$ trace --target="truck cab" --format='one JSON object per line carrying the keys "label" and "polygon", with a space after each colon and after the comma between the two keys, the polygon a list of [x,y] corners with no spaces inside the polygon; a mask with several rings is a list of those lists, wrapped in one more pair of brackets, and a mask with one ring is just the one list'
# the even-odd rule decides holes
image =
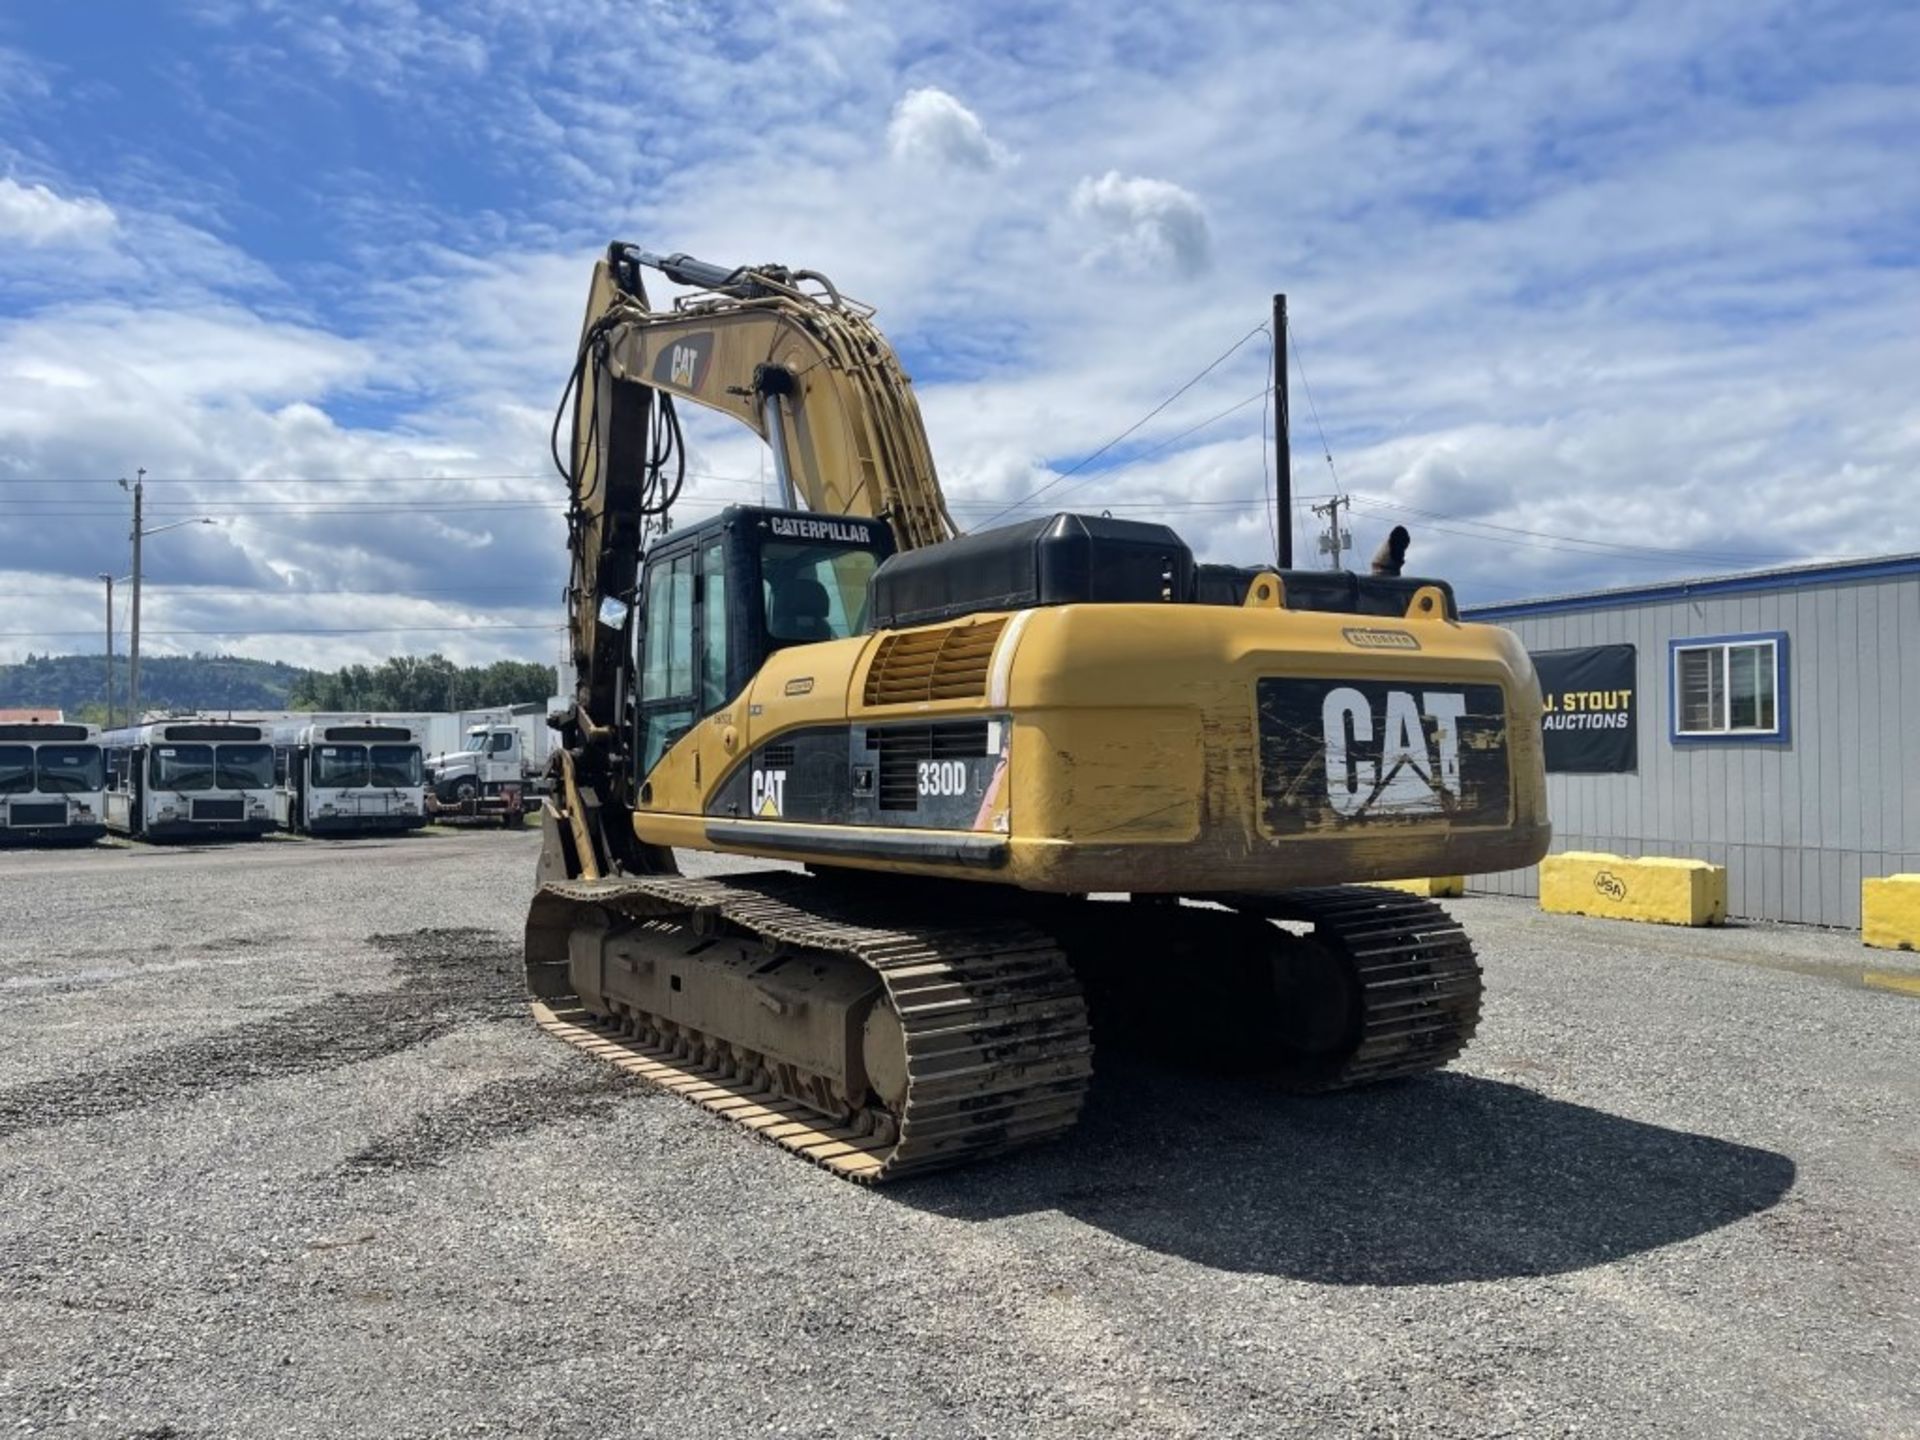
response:
{"label": "truck cab", "polygon": [[499,816],[511,824],[519,823],[525,798],[535,787],[534,762],[521,729],[508,722],[469,726],[460,749],[432,756],[425,762],[428,809],[431,813],[449,816]]}

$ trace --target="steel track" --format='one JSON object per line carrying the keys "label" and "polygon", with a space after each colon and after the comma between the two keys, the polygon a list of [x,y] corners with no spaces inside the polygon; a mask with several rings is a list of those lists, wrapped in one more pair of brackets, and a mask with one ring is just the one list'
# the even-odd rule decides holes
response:
{"label": "steel track", "polygon": [[[594,1016],[560,998],[533,1006],[540,1027],[850,1179],[870,1184],[962,1164],[1060,1135],[1077,1120],[1092,1073],[1092,1041],[1084,997],[1062,950],[1042,931],[1017,920],[995,919],[976,924],[932,924],[881,899],[842,897],[829,882],[786,874],[721,880],[656,877],[547,884],[543,895],[636,918],[668,919],[700,928],[723,927],[781,945],[836,952],[862,962],[876,975],[900,1020],[906,1048],[907,1090],[899,1115],[875,1111],[838,1124],[801,1102],[766,1089],[716,1055],[728,1054],[727,1037],[679,1034],[650,1015]],[[552,973],[536,981],[529,966],[532,989],[551,994]]]}
{"label": "steel track", "polygon": [[[993,916],[994,899],[980,897],[989,917],[973,924],[926,923],[928,906],[877,898],[870,886],[849,889],[818,877],[778,873],[709,880],[667,876],[548,883],[540,892],[549,902],[750,935],[775,945],[839,953],[870,968],[899,1017],[906,1045],[907,1093],[898,1115],[874,1106],[852,1117],[827,1117],[801,1100],[766,1088],[761,1070],[739,1067],[725,1036],[703,1036],[641,1012],[595,1016],[564,991],[565,962],[529,962],[534,1017],[542,1029],[854,1181],[876,1183],[967,1163],[1056,1137],[1076,1123],[1091,1079],[1093,1045],[1085,999],[1062,944],[1073,942],[1071,906],[1044,911],[1051,934],[1016,916]],[[1310,923],[1314,939],[1342,962],[1352,1002],[1351,1035],[1330,1063],[1279,1074],[1281,1082],[1299,1092],[1326,1092],[1413,1075],[1442,1067],[1460,1054],[1478,1026],[1482,975],[1464,929],[1432,901],[1371,887],[1346,886],[1268,894],[1197,897],[1256,917]]]}
{"label": "steel track", "polygon": [[1272,919],[1312,923],[1315,939],[1339,952],[1350,968],[1356,1007],[1355,1045],[1344,1061],[1330,1071],[1291,1079],[1292,1089],[1318,1093],[1419,1074],[1446,1066],[1464,1050],[1478,1027],[1483,991],[1482,971],[1464,928],[1432,900],[1374,887],[1357,885],[1298,890],[1268,895],[1225,895],[1211,898],[1234,909]]}

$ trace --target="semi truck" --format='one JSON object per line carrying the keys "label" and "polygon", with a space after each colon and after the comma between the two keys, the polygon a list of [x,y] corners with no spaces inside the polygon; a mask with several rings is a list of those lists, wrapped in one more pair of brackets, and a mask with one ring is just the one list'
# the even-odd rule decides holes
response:
{"label": "semi truck", "polygon": [[497,819],[509,828],[523,824],[527,807],[543,790],[549,733],[542,714],[509,714],[467,727],[459,749],[436,754],[425,760],[427,813],[437,819]]}

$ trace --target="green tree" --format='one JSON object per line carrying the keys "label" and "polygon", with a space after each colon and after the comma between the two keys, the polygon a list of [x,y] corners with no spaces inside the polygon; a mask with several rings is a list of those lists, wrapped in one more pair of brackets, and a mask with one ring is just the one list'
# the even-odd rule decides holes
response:
{"label": "green tree", "polygon": [[557,678],[552,667],[529,662],[501,661],[482,667],[459,667],[437,652],[424,657],[395,656],[375,666],[351,665],[332,673],[307,672],[293,684],[288,701],[293,708],[338,712],[363,711],[414,712],[480,708],[543,702],[553,694]]}

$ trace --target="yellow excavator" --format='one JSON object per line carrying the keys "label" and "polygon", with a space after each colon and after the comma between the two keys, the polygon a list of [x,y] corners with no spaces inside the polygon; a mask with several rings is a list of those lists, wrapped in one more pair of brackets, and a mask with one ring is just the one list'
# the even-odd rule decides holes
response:
{"label": "yellow excavator", "polygon": [[[850,1179],[872,1183],[975,1160],[1061,1134],[1078,1118],[1091,1076],[1094,1038],[1270,1073],[1292,1090],[1329,1090],[1433,1070],[1461,1053],[1480,1017],[1481,971],[1463,929],[1431,901],[1366,882],[1524,867],[1548,849],[1539,690],[1525,650],[1503,629],[1460,623],[1450,587],[1434,580],[1201,564],[1167,526],[1068,512],[962,535],[948,514],[909,379],[865,308],[807,269],[715,266],[615,243],[595,268],[580,349],[554,425],[554,455],[570,491],[572,709],[551,719],[561,735],[526,940],[527,982],[539,1026]],[[669,523],[686,471],[679,401],[730,414],[768,443],[779,505],[736,505],[685,529]],[[795,862],[744,873],[681,874],[676,850]],[[649,270],[685,289],[669,306],[649,302]]]}

